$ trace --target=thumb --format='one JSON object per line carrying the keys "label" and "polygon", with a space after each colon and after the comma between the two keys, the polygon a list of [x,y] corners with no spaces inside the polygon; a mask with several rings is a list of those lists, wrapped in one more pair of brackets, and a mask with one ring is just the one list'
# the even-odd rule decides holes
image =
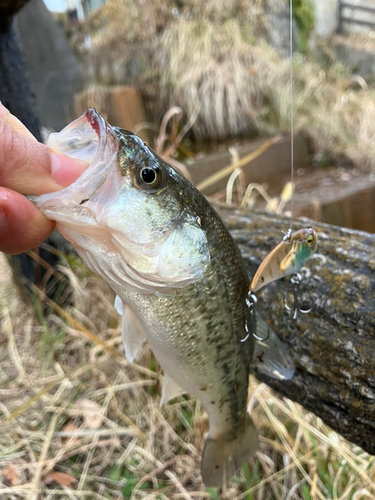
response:
{"label": "thumb", "polygon": [[51,151],[44,145],[36,141],[27,129],[0,103],[0,185],[23,194],[29,194],[38,195],[59,190],[69,185],[77,179],[87,167],[87,163]]}

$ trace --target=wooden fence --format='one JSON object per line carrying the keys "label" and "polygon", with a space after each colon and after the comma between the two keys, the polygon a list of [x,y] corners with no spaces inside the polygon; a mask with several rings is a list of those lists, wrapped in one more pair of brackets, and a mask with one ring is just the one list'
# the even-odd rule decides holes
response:
{"label": "wooden fence", "polygon": [[[375,28],[375,7],[351,4],[341,0],[339,0],[339,10],[338,15],[339,19],[338,26],[338,31],[341,35],[344,31],[344,24],[347,23],[367,26],[371,28]],[[358,19],[355,13],[361,12],[369,14],[373,14],[374,21],[362,19]],[[344,15],[344,9],[350,9],[352,16]]]}

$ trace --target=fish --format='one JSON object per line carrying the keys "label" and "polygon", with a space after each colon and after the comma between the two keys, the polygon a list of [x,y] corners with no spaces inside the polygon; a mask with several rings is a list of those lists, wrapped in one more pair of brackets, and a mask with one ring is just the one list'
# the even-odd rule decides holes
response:
{"label": "fish", "polygon": [[250,284],[250,291],[256,292],[271,282],[298,272],[310,257],[316,250],[318,241],[318,237],[314,229],[310,228],[303,228],[288,235],[267,255],[258,268]]}
{"label": "fish", "polygon": [[[105,279],[116,294],[115,307],[122,316],[122,335],[127,359],[132,362],[136,359],[144,343],[148,342],[164,372],[164,383],[161,396],[162,405],[181,394],[189,393],[201,401],[208,415],[209,429],[202,453],[201,474],[206,486],[220,487],[258,448],[257,430],[247,410],[249,376],[255,342],[251,335],[243,342],[249,330],[250,313],[247,303],[249,280],[239,249],[218,215],[203,195],[179,173],[132,132],[109,125],[95,109],[89,109],[83,116],[73,122],[59,133],[51,135],[47,145],[54,150],[88,162],[89,167],[76,182],[60,191],[30,198],[46,217],[56,222],[56,228],[74,247],[88,268]],[[261,361],[263,370],[275,353],[272,347]],[[289,358],[290,365],[283,371],[286,378],[290,377],[292,362]],[[275,373],[275,366],[270,363],[269,374]],[[283,372],[279,362],[276,371]]]}

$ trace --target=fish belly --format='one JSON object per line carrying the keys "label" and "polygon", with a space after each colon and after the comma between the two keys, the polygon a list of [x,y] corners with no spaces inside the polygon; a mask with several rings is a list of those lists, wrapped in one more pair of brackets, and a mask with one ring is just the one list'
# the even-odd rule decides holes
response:
{"label": "fish belly", "polygon": [[162,299],[151,295],[131,294],[125,299],[132,308],[145,329],[145,336],[156,358],[164,370],[181,388],[201,401],[208,414],[210,425],[210,436],[216,436],[230,433],[235,434],[246,415],[249,357],[250,345],[242,343],[233,331],[233,318],[230,311],[213,311],[208,304],[199,307],[191,296],[189,309],[187,308],[185,291],[177,292],[174,298]]}

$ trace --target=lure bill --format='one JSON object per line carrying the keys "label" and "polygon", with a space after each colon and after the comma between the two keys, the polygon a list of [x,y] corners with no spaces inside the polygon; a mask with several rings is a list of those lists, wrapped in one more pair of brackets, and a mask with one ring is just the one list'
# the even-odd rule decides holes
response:
{"label": "lure bill", "polygon": [[269,253],[260,265],[250,284],[250,291],[255,292],[271,282],[290,275],[297,273],[316,250],[318,239],[316,232],[311,228],[298,230],[285,238]]}

